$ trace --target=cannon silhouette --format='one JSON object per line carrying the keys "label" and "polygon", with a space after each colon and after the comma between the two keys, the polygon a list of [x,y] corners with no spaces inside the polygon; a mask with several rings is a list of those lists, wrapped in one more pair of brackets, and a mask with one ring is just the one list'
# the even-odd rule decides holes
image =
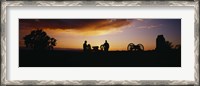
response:
{"label": "cannon silhouette", "polygon": [[136,45],[132,43],[128,44],[127,50],[130,51],[144,51],[144,46],[142,44],[138,44]]}

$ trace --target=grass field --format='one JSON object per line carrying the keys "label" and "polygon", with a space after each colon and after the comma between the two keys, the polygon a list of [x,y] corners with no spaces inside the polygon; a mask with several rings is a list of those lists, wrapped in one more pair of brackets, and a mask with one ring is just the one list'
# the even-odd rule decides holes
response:
{"label": "grass field", "polygon": [[161,52],[149,51],[137,52],[119,51],[99,52],[95,52],[85,53],[81,51],[58,50],[41,52],[37,52],[30,50],[26,50],[20,49],[19,52],[19,67],[181,67],[181,52],[179,51]]}

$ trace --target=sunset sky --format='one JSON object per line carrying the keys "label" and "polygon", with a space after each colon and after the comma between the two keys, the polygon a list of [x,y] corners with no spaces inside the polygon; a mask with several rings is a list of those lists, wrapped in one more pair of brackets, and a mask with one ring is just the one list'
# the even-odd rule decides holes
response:
{"label": "sunset sky", "polygon": [[181,19],[19,19],[19,46],[21,47],[25,47],[24,41],[23,38],[24,36],[30,34],[31,30],[41,29],[45,31],[50,37],[53,37],[57,39],[57,44],[54,48],[61,48],[82,49],[84,41],[87,40],[90,45],[91,43],[91,46],[99,46],[105,42],[106,39],[110,45],[110,50],[127,50],[127,47],[129,43],[139,44],[140,43],[144,45],[144,49],[147,50],[151,50],[155,49],[156,45],[156,41],[157,35],[159,35],[163,34],[166,40],[172,42],[174,46],[175,45],[177,44],[181,44]]}

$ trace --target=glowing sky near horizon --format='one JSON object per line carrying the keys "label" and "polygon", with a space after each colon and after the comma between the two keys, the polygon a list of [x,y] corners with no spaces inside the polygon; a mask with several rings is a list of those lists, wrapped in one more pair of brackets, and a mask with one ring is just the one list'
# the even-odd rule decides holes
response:
{"label": "glowing sky near horizon", "polygon": [[85,40],[87,40],[90,45],[91,43],[91,46],[99,46],[105,42],[106,39],[110,45],[110,50],[126,50],[129,43],[139,44],[140,43],[144,45],[145,50],[151,50],[155,49],[156,45],[156,39],[157,35],[159,35],[163,34],[166,40],[172,42],[173,45],[181,44],[181,19],[19,19],[19,46],[21,47],[25,47],[23,38],[24,36],[30,34],[31,30],[41,29],[45,31],[50,37],[53,37],[57,39],[57,44],[54,48],[62,48],[81,49]]}

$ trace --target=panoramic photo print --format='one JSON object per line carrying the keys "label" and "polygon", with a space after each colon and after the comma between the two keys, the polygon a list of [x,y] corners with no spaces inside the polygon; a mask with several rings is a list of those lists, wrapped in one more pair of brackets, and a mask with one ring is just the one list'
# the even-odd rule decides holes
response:
{"label": "panoramic photo print", "polygon": [[19,67],[181,67],[181,19],[19,19]]}

